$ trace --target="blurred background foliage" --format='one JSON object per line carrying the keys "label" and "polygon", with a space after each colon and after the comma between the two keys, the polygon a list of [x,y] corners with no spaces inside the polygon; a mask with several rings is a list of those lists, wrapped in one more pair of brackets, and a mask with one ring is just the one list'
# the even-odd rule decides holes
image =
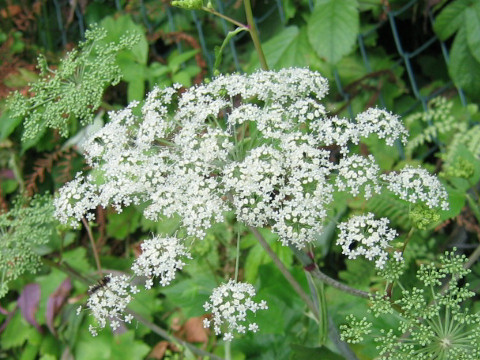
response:
{"label": "blurred background foliage", "polygon": [[[93,339],[87,331],[91,320],[84,311],[77,317],[74,311],[86,300],[88,284],[96,281],[92,253],[86,229],[70,230],[47,218],[52,212],[49,196],[80,171],[88,171],[77,145],[86,129],[85,114],[65,114],[69,137],[50,127],[33,138],[25,138],[26,119],[32,111],[44,115],[48,111],[43,104],[19,116],[6,107],[12,92],[32,96],[30,84],[43,78],[37,66],[37,56],[42,53],[52,73],[61,73],[61,60],[85,38],[86,31],[96,23],[107,31],[96,45],[118,44],[126,33],[136,36],[134,45],[117,49],[112,64],[118,71],[119,80],[103,83],[97,104],[89,108],[94,127],[104,124],[108,110],[120,109],[133,100],[141,100],[154,85],[167,86],[178,83],[187,88],[213,75],[214,51],[233,27],[222,19],[200,11],[188,11],[171,7],[168,1],[158,0],[0,0],[0,207],[2,287],[0,293],[0,359],[187,359],[195,357],[175,342],[164,340],[141,322],[112,334],[106,330]],[[252,4],[268,64],[274,69],[301,65],[318,71],[329,80],[331,89],[326,105],[331,114],[347,117],[376,105],[402,115],[411,135],[406,147],[387,148],[374,138],[357,146],[358,153],[374,155],[384,172],[399,168],[406,164],[419,164],[441,175],[449,193],[450,210],[443,212],[438,223],[413,235],[406,256],[412,258],[410,273],[422,262],[437,261],[437,255],[454,245],[468,256],[479,246],[480,226],[479,193],[480,165],[480,135],[478,103],[480,96],[480,2],[473,0],[263,0]],[[131,308],[172,334],[222,357],[224,345],[202,327],[203,304],[214,287],[234,272],[236,234],[242,234],[241,278],[253,283],[259,291],[259,297],[268,300],[269,311],[255,318],[262,332],[233,342],[233,359],[342,359],[330,350],[341,347],[336,330],[348,313],[363,317],[365,302],[327,287],[330,336],[328,347],[318,347],[318,328],[305,314],[304,306],[252,236],[228,214],[226,223],[212,227],[206,238],[193,249],[196,261],[189,264],[170,287],[142,292]],[[139,243],[152,232],[169,234],[178,225],[175,218],[156,223],[144,219],[134,205],[118,215],[113,209],[97,209],[97,223],[91,225],[104,268],[117,272],[128,271],[133,257],[139,253]],[[316,259],[325,273],[361,290],[375,290],[382,286],[370,262],[345,260],[334,243],[335,228],[316,238]],[[408,229],[410,220],[406,203],[384,194],[369,201],[339,197],[331,215],[338,220],[359,209],[367,209],[380,216],[388,216],[396,229]],[[253,72],[260,65],[247,33],[239,33],[224,49],[220,72]],[[282,247],[267,229],[263,235],[297,280],[307,289],[307,279],[289,249]],[[212,2],[216,10],[242,22],[246,22],[241,0]],[[476,294],[472,307],[479,311],[480,263],[475,262],[468,280]],[[374,341],[354,347],[359,359],[374,359]],[[378,319],[380,329],[390,327],[386,320]]]}

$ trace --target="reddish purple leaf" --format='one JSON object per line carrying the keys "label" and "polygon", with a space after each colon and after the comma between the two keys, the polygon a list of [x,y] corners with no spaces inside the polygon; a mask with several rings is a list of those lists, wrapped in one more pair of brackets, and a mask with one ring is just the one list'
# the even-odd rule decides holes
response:
{"label": "reddish purple leaf", "polygon": [[57,314],[58,314],[65,303],[70,292],[72,288],[71,282],[70,278],[66,278],[60,285],[53,294],[49,296],[46,309],[46,323],[52,334],[57,335],[54,327],[54,320]]}
{"label": "reddish purple leaf", "polygon": [[40,299],[40,288],[38,284],[32,283],[25,286],[17,302],[19,308],[20,308],[22,316],[24,317],[27,322],[36,327],[39,332],[43,332],[40,326],[37,322],[35,318],[35,314],[38,308],[39,303]]}
{"label": "reddish purple leaf", "polygon": [[13,171],[10,169],[1,169],[0,172],[0,176],[1,178],[10,179],[15,179],[15,175]]}
{"label": "reddish purple leaf", "polygon": [[0,305],[0,313],[4,315],[8,315],[9,313],[9,311],[8,310],[4,308]]}

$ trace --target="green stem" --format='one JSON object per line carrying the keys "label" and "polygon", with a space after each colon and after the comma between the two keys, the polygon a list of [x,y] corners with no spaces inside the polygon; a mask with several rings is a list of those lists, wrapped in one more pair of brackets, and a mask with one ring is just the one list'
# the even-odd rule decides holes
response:
{"label": "green stem", "polygon": [[480,222],[480,209],[478,205],[475,201],[470,194],[467,193],[466,196],[467,201],[478,222]]}
{"label": "green stem", "polygon": [[269,70],[269,68],[264,54],[262,49],[254,19],[250,0],[244,0],[244,4],[246,16],[250,34],[256,50],[257,54],[258,54],[260,63],[263,70]]}
{"label": "green stem", "polygon": [[240,246],[240,233],[238,230],[237,234],[237,238],[236,253],[235,273],[235,282],[239,281],[238,280],[239,264]]}
{"label": "green stem", "polygon": [[231,360],[231,341],[226,341],[225,344],[224,348],[225,352],[225,360]]}
{"label": "green stem", "polygon": [[249,27],[248,26],[233,19],[211,8],[203,6],[202,9],[203,10],[214,15],[224,19],[225,20],[239,27],[244,28],[249,31]]}
{"label": "green stem", "polygon": [[98,253],[92,231],[89,224],[84,217],[83,219],[82,217],[82,221],[85,227],[91,244],[94,257],[99,275],[101,276],[103,275],[103,271],[102,271],[100,259]]}
{"label": "green stem", "polygon": [[22,194],[24,194],[25,188],[25,184],[23,178],[21,167],[19,164],[19,159],[17,154],[16,153],[12,153],[10,159],[10,165],[14,174],[15,178],[17,181],[19,185],[21,195]]}
{"label": "green stem", "polygon": [[353,288],[338,281],[323,273],[318,267],[318,266],[305,252],[301,251],[294,246],[289,246],[298,259],[302,264],[305,270],[309,271],[313,276],[321,280],[326,284],[331,286],[337,289],[358,297],[369,299],[370,297],[370,293],[357,289]]}
{"label": "green stem", "polygon": [[259,231],[255,228],[249,226],[250,231],[251,231],[265,250],[277,267],[296,292],[301,298],[312,312],[317,319],[319,318],[318,310],[315,306],[312,300],[304,291],[300,285],[296,280],[290,273],[276,254],[271,248]]}
{"label": "green stem", "polygon": [[[414,232],[415,228],[413,227],[412,227],[407,235],[406,239],[404,243],[401,251],[403,256],[404,253],[407,245],[409,242]],[[392,293],[394,282],[392,282],[388,284],[386,291],[387,296],[391,299],[392,297]]]}

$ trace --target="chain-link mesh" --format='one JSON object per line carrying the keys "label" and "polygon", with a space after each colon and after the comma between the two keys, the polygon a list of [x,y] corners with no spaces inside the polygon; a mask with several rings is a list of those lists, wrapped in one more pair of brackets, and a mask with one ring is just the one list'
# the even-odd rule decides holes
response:
{"label": "chain-link mesh", "polygon": [[[368,30],[358,35],[357,40],[358,50],[367,73],[372,74],[371,57],[365,41],[371,34],[378,31],[385,30],[384,27],[390,27],[392,39],[396,49],[396,59],[394,67],[402,66],[407,74],[409,89],[417,101],[404,113],[409,113],[420,105],[426,111],[427,103],[433,98],[454,86],[451,82],[438,89],[426,96],[421,93],[418,78],[412,62],[434,44],[440,46],[443,59],[448,66],[449,58],[447,46],[434,35],[411,51],[407,51],[405,44],[399,32],[398,19],[412,11],[414,7],[424,3],[419,0],[412,0],[397,10],[392,10],[384,6],[386,18]],[[169,30],[174,32],[179,30],[175,22],[175,13],[181,12],[185,15],[190,16],[196,28],[200,45],[209,70],[213,73],[214,55],[213,48],[208,48],[205,33],[203,18],[196,12],[165,6]],[[255,17],[256,24],[260,27],[268,19],[273,16],[277,16],[279,21],[285,26],[287,21],[282,0],[270,0],[269,9],[262,14]],[[346,104],[349,114],[353,117],[353,113],[350,103],[353,95],[347,90],[346,84],[342,84],[338,71],[334,70],[334,74],[336,91]],[[228,47],[225,51],[229,51],[237,72],[243,72],[239,59],[239,52],[236,44],[246,33],[242,32],[231,40]],[[67,44],[67,34],[63,22],[61,9],[58,0],[53,0],[54,4],[62,46]],[[147,7],[144,1],[140,0],[139,4],[141,17],[148,31],[151,32],[153,27],[147,16]],[[238,0],[226,1],[216,0],[216,10],[223,14]],[[82,38],[85,30],[84,19],[78,5],[75,10],[79,32]],[[383,92],[379,91],[377,104],[383,108],[387,108]],[[225,20],[220,19],[225,37],[231,28]],[[430,26],[433,26],[434,18],[432,11],[428,9],[426,16]],[[465,95],[461,89],[457,88],[458,95],[462,104],[466,105]],[[122,10],[121,0],[115,0],[115,6],[118,11]],[[314,0],[307,0],[310,11],[314,9]],[[182,43],[177,42],[177,51],[182,52]]]}

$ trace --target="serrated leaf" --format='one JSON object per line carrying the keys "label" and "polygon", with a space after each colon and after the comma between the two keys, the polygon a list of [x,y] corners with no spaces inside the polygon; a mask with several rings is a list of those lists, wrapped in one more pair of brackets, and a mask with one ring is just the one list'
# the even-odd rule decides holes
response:
{"label": "serrated leaf", "polygon": [[474,58],[480,63],[480,11],[476,11],[476,9],[472,7],[465,10],[465,26],[467,38],[467,43],[470,51]]}
{"label": "serrated leaf", "polygon": [[456,86],[460,87],[473,98],[478,98],[480,93],[480,64],[471,53],[467,43],[466,27],[462,27],[457,34],[453,43],[451,50],[451,56],[449,66],[449,73]]}
{"label": "serrated leaf", "polygon": [[331,63],[336,63],[345,55],[351,51],[355,43],[359,30],[359,14],[356,0],[319,0],[316,5],[308,23],[308,38],[317,55]]}
{"label": "serrated leaf", "polygon": [[19,311],[17,311],[6,328],[0,339],[1,350],[6,350],[15,347],[21,346],[25,342],[29,335],[32,331],[37,332],[34,328],[29,326],[26,321],[23,320]]}
{"label": "serrated leaf", "polygon": [[442,10],[440,14],[436,17],[434,25],[434,30],[438,36],[441,40],[445,40],[452,36],[456,32],[457,32],[464,23],[464,12],[469,6],[473,4],[474,0],[456,0],[451,3]]}

